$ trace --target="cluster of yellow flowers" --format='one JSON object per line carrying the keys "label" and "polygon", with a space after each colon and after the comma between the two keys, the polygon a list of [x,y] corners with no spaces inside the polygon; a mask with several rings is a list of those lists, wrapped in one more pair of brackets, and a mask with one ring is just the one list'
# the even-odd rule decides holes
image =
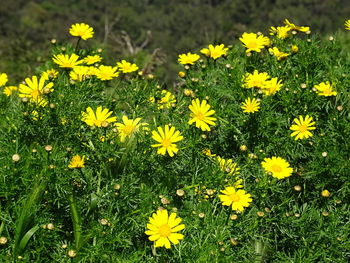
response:
{"label": "cluster of yellow flowers", "polygon": [[[207,57],[215,60],[221,57],[226,55],[228,48],[225,48],[224,44],[216,45],[215,46],[211,44],[207,47],[209,48],[204,48],[199,51]],[[189,52],[190,53],[184,54],[180,54],[178,60],[179,63],[185,65],[194,65],[196,61],[197,61],[201,58],[198,54],[194,54]]]}

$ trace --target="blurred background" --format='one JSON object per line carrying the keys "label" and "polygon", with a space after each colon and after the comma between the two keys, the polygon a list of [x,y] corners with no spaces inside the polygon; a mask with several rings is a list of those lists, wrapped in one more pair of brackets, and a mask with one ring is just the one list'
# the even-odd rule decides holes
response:
{"label": "blurred background", "polygon": [[227,45],[233,44],[243,32],[256,32],[260,31],[267,35],[270,26],[280,26],[285,18],[298,25],[311,27],[312,32],[328,37],[337,31],[340,38],[350,32],[344,30],[344,21],[350,18],[350,0],[344,0],[161,0],[38,0],[34,1],[22,0],[2,0],[0,6],[0,72],[7,72],[10,80],[8,85],[15,84],[34,73],[35,66],[41,65],[51,58],[51,40],[56,39],[57,43],[61,44],[67,41],[75,44],[76,39],[69,35],[68,30],[71,24],[79,22],[87,23],[94,28],[95,34],[94,38],[84,42],[83,46],[90,48],[102,48],[104,57],[108,58],[105,63],[113,64],[122,59],[128,59],[134,61],[141,67],[145,66],[164,82],[171,83],[180,67],[177,63],[177,54],[190,51],[195,52],[212,43],[223,43]]}

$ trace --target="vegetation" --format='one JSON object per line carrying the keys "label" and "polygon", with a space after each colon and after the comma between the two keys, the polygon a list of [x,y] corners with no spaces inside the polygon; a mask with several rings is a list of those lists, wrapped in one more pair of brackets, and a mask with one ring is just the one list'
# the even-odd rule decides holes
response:
{"label": "vegetation", "polygon": [[193,47],[192,53],[179,54],[180,69],[174,88],[170,89],[156,80],[155,76],[138,68],[139,64],[104,57],[98,48],[90,46],[90,41],[97,37],[88,25],[80,24],[64,29],[75,38],[67,43],[53,43],[52,57],[30,71],[35,72],[17,86],[9,86],[15,82],[0,72],[1,95],[0,100],[0,262],[247,262],[346,262],[350,261],[349,216],[350,127],[349,58],[337,36],[323,41],[317,34],[310,34],[309,30],[284,21],[284,25],[271,31],[274,35],[241,34],[240,43],[227,46],[222,43]]}

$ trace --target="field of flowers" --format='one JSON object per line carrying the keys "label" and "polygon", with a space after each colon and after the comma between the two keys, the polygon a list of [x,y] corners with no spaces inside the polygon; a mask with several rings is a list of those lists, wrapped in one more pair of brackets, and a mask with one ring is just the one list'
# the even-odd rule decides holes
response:
{"label": "field of flowers", "polygon": [[[262,33],[244,33],[235,45],[213,44],[179,56],[178,61],[181,67],[177,83],[172,88],[161,85],[152,74],[145,74],[139,66],[123,59],[112,65],[104,65],[103,50],[90,48],[87,40],[94,36],[94,29],[83,23],[74,24],[68,31],[74,38],[71,44],[52,41],[52,57],[20,84],[13,83],[6,73],[0,73],[0,143],[0,262],[304,262],[350,262],[350,256],[350,107],[350,60],[335,36],[322,40],[305,26],[297,26],[286,19],[281,26],[271,27],[265,37]],[[345,23],[345,28],[350,30],[350,20]]]}

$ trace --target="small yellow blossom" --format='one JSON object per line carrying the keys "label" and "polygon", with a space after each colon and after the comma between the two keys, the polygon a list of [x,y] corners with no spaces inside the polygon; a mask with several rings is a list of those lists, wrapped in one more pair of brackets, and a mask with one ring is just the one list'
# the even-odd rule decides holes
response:
{"label": "small yellow blossom", "polygon": [[197,54],[193,54],[189,52],[190,53],[184,54],[180,54],[178,60],[178,62],[181,64],[185,64],[183,65],[189,64],[193,65],[198,59],[199,61],[200,56]]}
{"label": "small yellow blossom", "polygon": [[314,86],[318,95],[321,96],[327,96],[325,97],[332,96],[336,96],[337,94],[337,93],[334,89],[332,83],[331,85],[329,81],[325,81],[327,82],[322,82],[319,84]]}
{"label": "small yellow blossom", "polygon": [[222,56],[226,55],[228,48],[225,48],[223,43],[219,45],[214,45],[216,46],[210,45],[209,44],[208,48],[204,48],[200,50],[201,53],[208,57],[210,57],[214,59],[216,59]]}
{"label": "small yellow blossom", "polygon": [[275,27],[272,26],[270,29],[270,35],[275,35],[279,38],[281,39],[285,39],[285,38],[289,37],[289,32],[291,31],[291,27],[287,25],[286,26],[280,27],[275,28]]}
{"label": "small yellow blossom", "polygon": [[108,124],[116,121],[118,119],[115,117],[109,117],[112,115],[113,111],[109,111],[106,107],[104,110],[102,106],[98,106],[95,113],[91,107],[88,107],[85,112],[82,112],[82,116],[81,120],[85,122],[86,124],[90,126],[103,127],[107,125],[108,127]]}
{"label": "small yellow blossom", "polygon": [[207,104],[206,100],[201,101],[197,98],[198,99],[192,100],[192,104],[187,108],[189,108],[191,112],[190,116],[191,118],[188,122],[190,125],[195,122],[196,127],[201,129],[203,131],[209,131],[211,130],[209,126],[210,125],[215,125],[215,121],[218,120],[214,117],[210,117],[216,112],[214,110],[210,110],[211,105]]}
{"label": "small yellow blossom", "polygon": [[315,130],[316,128],[315,126],[314,128],[315,122],[313,122],[313,118],[308,115],[306,115],[305,118],[303,116],[299,116],[299,118],[295,118],[294,121],[295,125],[294,123],[289,129],[294,131],[291,135],[292,137],[296,135],[295,140],[307,138],[308,138],[314,135],[309,131],[311,130]]}
{"label": "small yellow blossom", "polygon": [[274,55],[278,60],[280,60],[284,59],[289,56],[289,54],[284,52],[282,52],[276,47],[272,47],[274,48],[269,48],[269,50],[270,54]]}
{"label": "small yellow blossom", "polygon": [[255,98],[251,99],[249,96],[242,104],[241,108],[243,109],[243,112],[249,113],[253,113],[259,111],[260,107],[260,102]]}
{"label": "small yellow blossom", "polygon": [[178,149],[176,144],[175,143],[180,141],[183,140],[183,136],[180,135],[180,131],[176,131],[174,127],[169,128],[169,126],[165,124],[164,130],[161,126],[156,129],[159,131],[152,131],[152,138],[159,143],[151,145],[151,147],[160,147],[157,152],[158,154],[165,155],[167,151],[169,155],[171,157],[173,157],[175,152],[176,153],[177,153],[179,149]]}
{"label": "small yellow blossom", "polygon": [[86,40],[93,37],[94,33],[93,28],[88,25],[89,24],[81,23],[77,23],[70,26],[69,33],[73,36],[80,37],[81,39]]}
{"label": "small yellow blossom", "polygon": [[236,188],[229,186],[231,187],[227,187],[223,190],[219,190],[222,194],[219,195],[220,200],[224,206],[231,206],[232,210],[237,210],[241,212],[243,212],[245,207],[249,207],[251,202],[253,201],[250,194],[245,192],[245,190],[241,189],[234,189]]}
{"label": "small yellow blossom", "polygon": [[59,55],[54,55],[53,58],[54,63],[58,64],[60,68],[73,68],[83,63],[83,60],[79,60],[79,56],[75,54],[71,54],[70,56],[66,54],[57,54]]}
{"label": "small yellow blossom", "polygon": [[8,77],[6,73],[0,73],[0,87],[5,85],[8,81]]}
{"label": "small yellow blossom", "polygon": [[270,41],[268,37],[262,35],[258,35],[254,33],[247,33],[245,32],[239,39],[247,49],[246,50],[247,53],[252,51],[259,52],[265,47],[270,45]]}
{"label": "small yellow blossom", "polygon": [[81,157],[80,155],[74,155],[71,160],[68,166],[70,168],[81,168],[85,167],[85,157]]}
{"label": "small yellow blossom", "polygon": [[118,68],[116,67],[101,65],[97,68],[97,69],[95,73],[96,77],[101,80],[110,80],[114,78],[119,76]]}
{"label": "small yellow blossom", "polygon": [[83,62],[88,65],[92,65],[94,64],[102,61],[102,57],[99,55],[89,55],[83,59]]}
{"label": "small yellow blossom", "polygon": [[17,91],[19,89],[15,86],[6,86],[5,88],[4,86],[3,94],[6,94],[4,95],[9,96],[13,94],[13,92]]}
{"label": "small yellow blossom", "polygon": [[117,66],[119,70],[123,73],[130,73],[138,70],[139,68],[136,64],[132,64],[132,63],[125,61],[127,60],[122,60],[121,62],[117,62]]}
{"label": "small yellow blossom", "polygon": [[149,240],[154,242],[154,247],[164,247],[170,250],[171,246],[171,243],[175,245],[179,243],[179,241],[183,239],[185,235],[177,233],[185,228],[185,224],[180,224],[182,219],[178,217],[176,213],[171,213],[169,217],[168,211],[164,209],[165,210],[159,210],[150,217],[147,226],[147,230],[144,234],[149,235]]}

